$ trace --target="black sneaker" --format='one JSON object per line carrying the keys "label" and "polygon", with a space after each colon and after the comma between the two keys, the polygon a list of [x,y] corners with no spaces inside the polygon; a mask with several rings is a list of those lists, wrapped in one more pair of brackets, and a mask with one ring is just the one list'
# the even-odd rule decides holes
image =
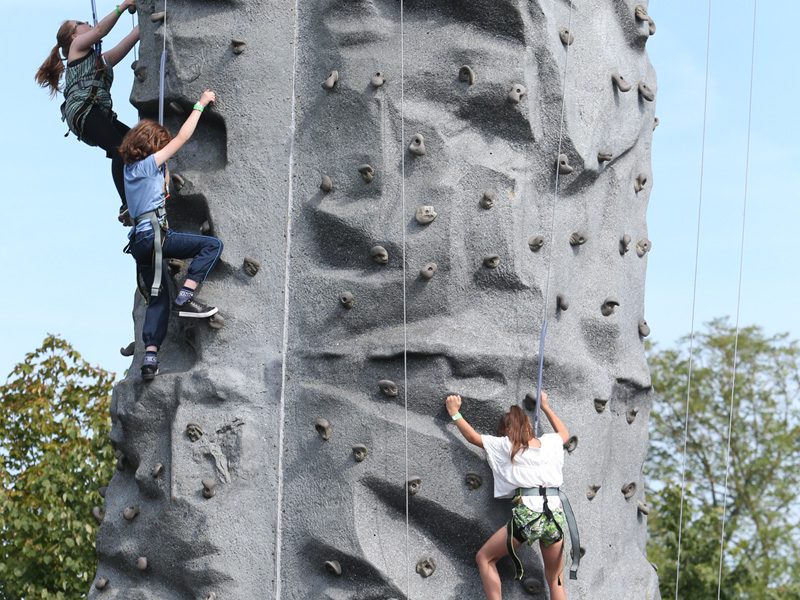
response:
{"label": "black sneaker", "polygon": [[151,363],[147,364],[143,364],[141,368],[141,373],[143,381],[152,381],[158,373],[158,364],[156,363],[154,364]]}
{"label": "black sneaker", "polygon": [[206,318],[218,313],[218,308],[206,306],[193,298],[181,305],[173,305],[174,312],[176,312],[178,317],[199,318]]}

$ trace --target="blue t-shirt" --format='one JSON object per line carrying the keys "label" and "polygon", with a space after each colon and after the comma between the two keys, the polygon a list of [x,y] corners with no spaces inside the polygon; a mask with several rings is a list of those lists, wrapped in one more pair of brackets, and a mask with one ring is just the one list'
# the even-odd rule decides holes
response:
{"label": "blue t-shirt", "polygon": [[[124,171],[124,185],[128,209],[131,219],[135,222],[140,215],[155,210],[164,205],[164,173],[157,167],[154,154],[142,160],[125,166]],[[138,232],[149,231],[152,227],[149,221],[145,220],[135,226],[134,230]]]}

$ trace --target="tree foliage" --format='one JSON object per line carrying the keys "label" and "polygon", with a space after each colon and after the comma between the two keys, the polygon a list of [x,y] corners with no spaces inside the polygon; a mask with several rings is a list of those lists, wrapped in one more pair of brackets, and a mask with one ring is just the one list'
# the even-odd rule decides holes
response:
{"label": "tree foliage", "polygon": [[50,335],[38,349],[26,355],[24,361],[15,367],[0,390],[0,481],[3,493],[0,499],[0,600],[85,598],[94,574],[96,559],[94,547],[96,525],[91,515],[92,506],[101,504],[98,488],[109,481],[113,472],[113,450],[109,442],[110,424],[109,405],[113,374],[89,365],[67,342]]}
{"label": "tree foliage", "polygon": [[[785,335],[768,336],[756,325],[740,330],[727,484],[725,480],[735,329],[721,319],[710,322],[695,338],[685,464],[686,486],[682,522],[679,598],[716,598],[723,517],[725,513],[721,598],[741,600],[800,599],[800,534],[797,529],[800,506],[800,347]],[[682,339],[677,348],[651,351],[649,360],[656,397],[651,420],[651,451],[648,463],[651,504],[649,556],[658,567],[663,598],[675,598],[684,432],[689,364],[689,337]]]}

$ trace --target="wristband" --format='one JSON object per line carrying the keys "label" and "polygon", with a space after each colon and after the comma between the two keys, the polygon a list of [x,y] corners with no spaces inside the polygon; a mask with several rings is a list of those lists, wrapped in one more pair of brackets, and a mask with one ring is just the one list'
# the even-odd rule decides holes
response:
{"label": "wristband", "polygon": [[121,16],[122,16],[122,12],[120,9],[119,5],[116,5],[115,7],[115,11],[118,17]]}
{"label": "wristband", "polygon": [[193,109],[198,111],[201,113],[203,112],[205,107],[199,102],[198,102],[194,104]]}
{"label": "wristband", "polygon": [[458,412],[453,415],[451,415],[451,417],[453,421],[457,421],[461,419],[463,419],[463,414],[462,416],[460,412]]}

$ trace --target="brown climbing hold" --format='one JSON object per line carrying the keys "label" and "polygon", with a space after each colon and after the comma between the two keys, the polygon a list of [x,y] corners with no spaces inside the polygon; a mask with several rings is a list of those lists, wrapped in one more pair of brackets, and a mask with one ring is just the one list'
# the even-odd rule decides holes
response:
{"label": "brown climbing hold", "polygon": [[609,152],[598,152],[597,157],[598,163],[602,165],[603,163],[611,161],[613,157],[613,154]]}
{"label": "brown climbing hold", "polygon": [[632,88],[631,84],[626,81],[623,76],[616,72],[611,75],[614,87],[621,92],[629,92]]}
{"label": "brown climbing hold", "polygon": [[429,205],[420,206],[416,209],[415,218],[418,223],[422,225],[426,225],[429,224],[435,220],[437,216],[437,214],[433,206]]}
{"label": "brown climbing hold", "polygon": [[638,84],[638,90],[639,94],[645,101],[652,102],[655,98],[655,94],[653,90],[645,83],[640,81]]}
{"label": "brown climbing hold", "polygon": [[142,65],[140,67],[138,64],[134,70],[134,75],[137,80],[142,84],[147,78],[147,67]]}
{"label": "brown climbing hold", "polygon": [[225,324],[225,319],[220,313],[216,313],[210,317],[208,322],[209,326],[213,329],[218,330],[223,328]]}
{"label": "brown climbing hold", "polygon": [[195,442],[199,440],[203,435],[203,431],[199,424],[192,423],[188,423],[185,431],[186,435],[190,440],[191,442]]}
{"label": "brown climbing hold", "polygon": [[372,258],[376,263],[384,265],[388,263],[389,258],[388,256],[388,252],[383,246],[377,245],[370,249],[370,254]]}
{"label": "brown climbing hold", "polygon": [[526,577],[522,583],[523,588],[527,594],[534,596],[543,597],[544,590],[543,587],[544,587],[540,579],[533,577]]}
{"label": "brown climbing hold", "polygon": [[536,396],[535,392],[527,392],[523,400],[523,403],[526,409],[527,410],[531,411],[535,410],[536,406]]}
{"label": "brown climbing hold", "polygon": [[345,290],[339,297],[339,301],[342,306],[347,309],[351,309],[354,305],[354,300],[355,302],[354,295],[350,292]]}
{"label": "brown climbing hold", "polygon": [[98,590],[102,590],[106,589],[109,583],[108,579],[104,577],[99,577],[95,583],[95,588]]}
{"label": "brown climbing hold", "polygon": [[482,198],[480,202],[480,206],[485,209],[491,209],[494,205],[496,196],[493,191],[484,191]]}
{"label": "brown climbing hold", "polygon": [[650,250],[653,244],[647,239],[642,239],[637,242],[636,249],[637,254],[640,258],[645,256]]}
{"label": "brown climbing hold", "polygon": [[608,400],[606,399],[599,399],[595,398],[594,401],[595,410],[599,413],[602,413],[605,409],[608,402]]}
{"label": "brown climbing hold", "polygon": [[140,510],[138,506],[135,505],[127,507],[123,510],[123,517],[128,521],[132,521],[140,514]]}
{"label": "brown climbing hold", "polygon": [[370,82],[373,88],[377,88],[382,86],[386,82],[385,77],[382,72],[377,72],[371,76]]}
{"label": "brown climbing hold", "polygon": [[634,183],[634,189],[637,194],[643,190],[647,183],[648,179],[645,174],[639,174],[636,179]]}
{"label": "brown climbing hold", "polygon": [[557,163],[558,167],[558,173],[564,175],[570,174],[575,170],[569,163],[568,156],[565,154],[559,154]]}
{"label": "brown climbing hold", "polygon": [[516,104],[520,102],[522,98],[527,91],[524,85],[519,84],[515,84],[509,92],[507,97],[509,101]]}
{"label": "brown climbing hold", "polygon": [[475,73],[471,67],[467,65],[463,65],[459,70],[459,76],[458,74],[459,81],[467,83],[468,85],[472,85],[476,82],[476,77]]}
{"label": "brown climbing hold", "polygon": [[245,49],[246,44],[247,43],[241,40],[233,39],[231,42],[232,50],[234,54],[239,55],[243,53]]}
{"label": "brown climbing hold", "polygon": [[183,107],[179,102],[175,101],[171,101],[167,104],[169,108],[174,114],[184,116],[186,112]]}
{"label": "brown climbing hold", "polygon": [[337,576],[341,576],[342,572],[341,566],[339,562],[335,560],[328,560],[330,561],[325,561],[324,566],[326,570],[331,574]]}
{"label": "brown climbing hold", "polygon": [[530,250],[534,252],[538,252],[544,245],[545,241],[543,237],[538,235],[536,236],[532,236],[528,239],[528,243]]}
{"label": "brown climbing hold", "polygon": [[648,516],[650,513],[650,509],[646,503],[642,501],[639,501],[637,507],[637,511],[644,516]]}
{"label": "brown climbing hold", "polygon": [[166,11],[158,11],[160,12],[155,12],[151,14],[150,18],[151,22],[156,23],[163,23],[165,19],[166,15]]}
{"label": "brown climbing hold", "polygon": [[94,506],[91,511],[92,515],[98,524],[102,523],[102,522],[104,518],[104,511],[98,506]]}
{"label": "brown climbing hold", "polygon": [[174,276],[178,274],[185,266],[185,262],[181,259],[169,258],[167,260],[168,266],[170,273]]}
{"label": "brown climbing hold", "polygon": [[570,245],[574,247],[582,245],[588,240],[585,235],[578,232],[574,232],[570,237],[569,241]]}
{"label": "brown climbing hold", "polygon": [[253,277],[260,271],[261,263],[257,260],[250,257],[245,257],[243,260],[243,269],[248,276]]}
{"label": "brown climbing hold", "polygon": [[420,271],[420,276],[424,279],[428,280],[432,279],[436,272],[438,268],[436,263],[427,263]]}
{"label": "brown climbing hold", "polygon": [[217,600],[217,596],[216,593],[212,592],[211,592],[206,596],[205,600]]}
{"label": "brown climbing hold", "polygon": [[135,341],[130,343],[125,347],[120,347],[120,354],[125,357],[129,357],[134,355],[135,349]]}
{"label": "brown climbing hold", "polygon": [[637,485],[635,482],[631,482],[624,485],[621,489],[621,491],[624,496],[626,500],[629,499],[636,493]]}
{"label": "brown climbing hold", "polygon": [[430,577],[435,572],[436,568],[436,564],[433,558],[431,556],[430,558],[422,559],[417,563],[416,568],[416,572],[424,578]]}
{"label": "brown climbing hold", "polygon": [[593,500],[596,496],[598,491],[600,490],[601,486],[597,485],[592,485],[587,492],[586,496],[588,500]]}
{"label": "brown climbing hold", "polygon": [[315,421],[315,428],[320,437],[324,441],[328,441],[332,434],[332,427],[330,423],[326,419],[320,418]]}
{"label": "brown climbing hold", "polygon": [[571,33],[567,28],[561,28],[559,31],[559,36],[563,45],[567,46],[571,45],[574,41],[574,37]]}
{"label": "brown climbing hold", "polygon": [[639,21],[646,22],[648,26],[648,33],[650,36],[655,35],[656,31],[656,26],[654,21],[651,16],[649,16],[645,7],[641,5],[637,5],[634,12],[636,20]]}
{"label": "brown climbing hold", "polygon": [[333,188],[333,184],[332,180],[329,175],[324,174],[321,181],[320,188],[324,193],[329,193]]}
{"label": "brown climbing hold", "polygon": [[367,164],[363,164],[358,167],[359,174],[360,173],[363,180],[367,183],[371,183],[374,178],[374,169],[371,165]]}
{"label": "brown climbing hold", "polygon": [[158,478],[161,474],[163,472],[163,468],[164,468],[162,463],[156,463],[156,464],[151,471],[151,476],[154,478]]}
{"label": "brown climbing hold", "polygon": [[394,397],[398,396],[399,392],[398,387],[396,383],[390,380],[379,380],[378,384],[380,391],[385,395],[389,397]]}
{"label": "brown climbing hold", "polygon": [[660,120],[658,117],[654,117],[652,130],[653,129],[654,131],[658,126],[660,124]]}
{"label": "brown climbing hold", "polygon": [[136,565],[137,569],[141,571],[145,571],[146,570],[148,566],[148,562],[146,557],[142,556],[141,556],[137,558]]}
{"label": "brown climbing hold", "polygon": [[634,407],[630,409],[629,409],[626,414],[626,419],[628,424],[632,424],[635,420],[637,415],[638,415],[639,409],[635,407]]}
{"label": "brown climbing hold", "polygon": [[601,307],[601,314],[604,316],[609,316],[613,314],[616,307],[620,305],[619,301],[613,298],[609,298],[604,301]]}
{"label": "brown climbing hold", "polygon": [[367,457],[368,453],[368,450],[366,446],[362,444],[358,444],[354,446],[353,445],[352,449],[354,460],[359,463],[364,461]]}
{"label": "brown climbing hold", "polygon": [[487,268],[494,269],[498,267],[501,261],[499,256],[495,255],[491,255],[483,258],[483,265]]}
{"label": "brown climbing hold", "polygon": [[564,443],[563,447],[568,453],[572,453],[577,447],[578,443],[578,437],[574,435],[568,439],[566,443]]}
{"label": "brown climbing hold", "polygon": [[206,499],[210,499],[214,497],[216,493],[217,482],[213,479],[204,479],[200,481],[203,488],[202,492],[202,496]]}
{"label": "brown climbing hold", "polygon": [[648,324],[645,320],[640,320],[638,324],[638,332],[641,337],[648,337],[650,334],[650,328]]}
{"label": "brown climbing hold", "polygon": [[421,478],[416,476],[413,476],[408,479],[407,484],[408,495],[415,495],[419,492],[422,483]]}
{"label": "brown climbing hold", "polygon": [[569,307],[569,303],[564,295],[558,294],[556,300],[557,309],[561,311],[566,311]]}
{"label": "brown climbing hold", "polygon": [[173,188],[175,192],[180,192],[184,187],[186,182],[184,178],[179,173],[174,173],[171,177]]}
{"label": "brown climbing hold", "polygon": [[470,490],[475,490],[479,489],[482,485],[482,478],[479,474],[475,473],[467,473],[465,477],[465,482],[467,486]]}
{"label": "brown climbing hold", "polygon": [[410,144],[408,149],[410,153],[416,156],[422,156],[426,154],[426,150],[424,142],[424,138],[422,134],[417,133],[413,136]]}
{"label": "brown climbing hold", "polygon": [[632,240],[630,235],[624,234],[620,240],[620,255],[622,256],[628,252],[630,248],[630,245]]}
{"label": "brown climbing hold", "polygon": [[327,78],[321,84],[324,89],[329,90],[333,89],[336,84],[339,80],[339,74],[337,70],[332,70]]}

